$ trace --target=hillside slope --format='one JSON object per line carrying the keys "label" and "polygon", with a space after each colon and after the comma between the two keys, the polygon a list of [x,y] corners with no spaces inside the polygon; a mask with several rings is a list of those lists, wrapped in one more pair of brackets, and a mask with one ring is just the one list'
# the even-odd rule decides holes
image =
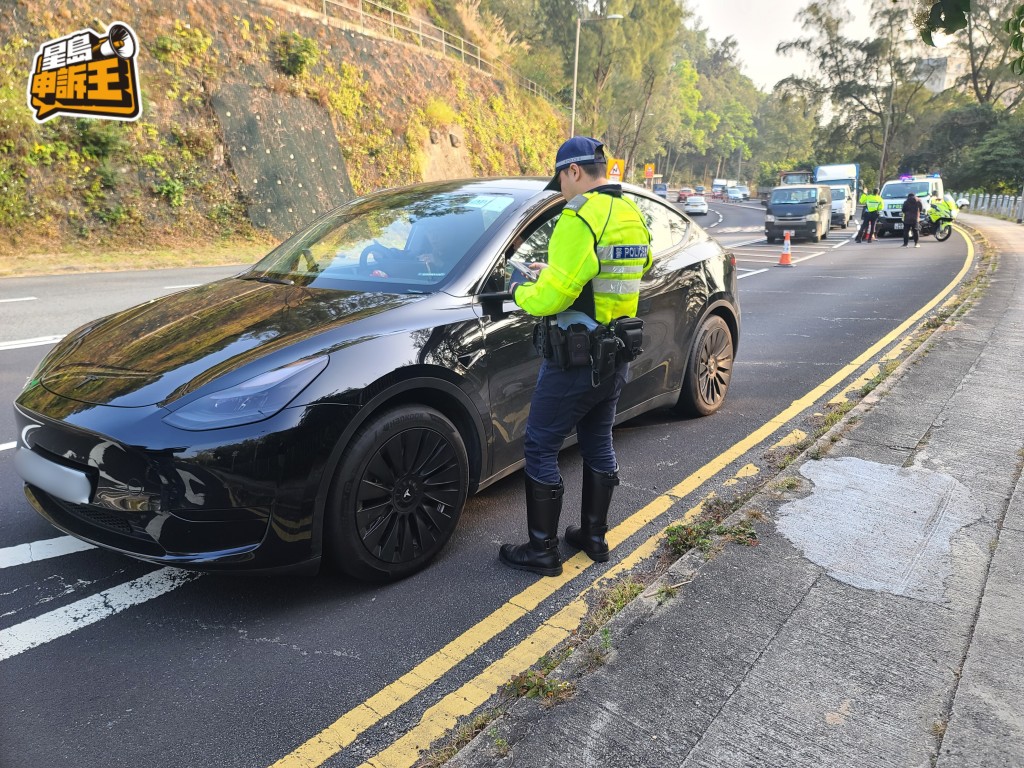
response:
{"label": "hillside slope", "polygon": [[[271,239],[281,236],[352,195],[427,179],[547,173],[566,121],[552,105],[452,59],[403,43],[324,24],[321,18],[304,18],[285,2],[266,5],[228,0],[110,0],[102,3],[67,0],[0,0],[0,13],[6,21],[0,41],[0,235],[17,250],[58,252],[103,244],[137,248],[242,238]],[[59,117],[37,126],[26,103],[26,86],[33,57],[43,42],[89,26],[100,32],[113,21],[128,22],[141,40],[137,61],[143,96],[143,115],[137,122],[127,123]]]}

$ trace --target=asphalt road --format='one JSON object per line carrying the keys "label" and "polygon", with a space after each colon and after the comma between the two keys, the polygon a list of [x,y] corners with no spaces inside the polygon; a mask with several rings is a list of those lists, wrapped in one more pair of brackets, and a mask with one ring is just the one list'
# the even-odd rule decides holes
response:
{"label": "asphalt road", "polygon": [[[498,544],[525,538],[519,473],[470,500],[458,531],[437,561],[423,573],[391,586],[367,586],[329,575],[308,578],[199,576],[182,579],[170,572],[94,549],[59,554],[68,540],[30,511],[10,461],[15,437],[10,406],[0,405],[0,757],[0,766],[234,766],[412,764],[403,734],[443,733],[451,717],[474,708],[502,680],[537,660],[553,616],[588,586],[710,492],[729,493],[765,472],[764,450],[796,429],[812,431],[808,418],[870,365],[848,366],[943,291],[963,268],[967,246],[960,236],[908,250],[892,239],[861,246],[848,241],[854,232],[834,229],[826,242],[793,245],[794,269],[777,268],[780,246],[765,245],[758,204],[716,204],[700,223],[734,251],[739,264],[743,330],[729,401],[720,413],[706,419],[680,420],[665,412],[644,415],[615,430],[623,484],[615,496],[611,522],[621,533],[610,564],[570,568],[561,580],[544,580],[500,566]],[[223,269],[0,280],[0,401],[10,404],[48,346],[43,342],[101,314],[236,271]],[[578,513],[579,457],[574,448],[561,457],[567,491],[564,517],[571,522]],[[804,397],[847,366],[843,381]],[[674,487],[674,505],[660,514],[659,499]],[[760,429],[760,439],[732,447]]]}

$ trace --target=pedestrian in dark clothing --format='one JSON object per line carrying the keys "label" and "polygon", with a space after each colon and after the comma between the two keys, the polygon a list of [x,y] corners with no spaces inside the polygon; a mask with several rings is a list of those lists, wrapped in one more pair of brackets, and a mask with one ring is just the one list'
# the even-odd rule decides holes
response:
{"label": "pedestrian in dark clothing", "polygon": [[903,247],[908,247],[910,236],[912,230],[915,248],[920,247],[919,240],[919,228],[920,218],[923,213],[923,205],[913,192],[909,192],[907,197],[902,207],[904,227],[903,239],[904,237]]}

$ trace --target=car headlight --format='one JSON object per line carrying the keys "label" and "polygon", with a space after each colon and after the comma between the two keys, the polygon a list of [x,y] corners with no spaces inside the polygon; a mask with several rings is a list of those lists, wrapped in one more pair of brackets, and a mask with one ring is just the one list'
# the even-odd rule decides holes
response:
{"label": "car headlight", "polygon": [[776,219],[774,215],[769,214],[765,216],[765,222],[768,223],[773,223],[777,220]]}
{"label": "car headlight", "polygon": [[234,386],[204,396],[172,412],[162,420],[166,423],[184,430],[197,431],[221,428],[256,422],[273,416],[284,408],[324,370],[328,362],[327,355],[300,361],[259,375]]}
{"label": "car headlight", "polygon": [[818,221],[818,216],[815,212],[815,214],[810,214],[803,218],[802,220],[810,222],[814,222]]}

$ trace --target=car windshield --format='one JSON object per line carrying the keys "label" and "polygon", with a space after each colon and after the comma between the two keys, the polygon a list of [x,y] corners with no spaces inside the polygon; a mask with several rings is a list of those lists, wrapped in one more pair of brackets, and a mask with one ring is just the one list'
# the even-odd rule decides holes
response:
{"label": "car windshield", "polygon": [[899,198],[904,198],[911,192],[918,196],[927,196],[929,192],[929,182],[925,181],[910,181],[906,182],[890,182],[885,184],[881,192],[881,197],[890,199]]}
{"label": "car windshield", "polygon": [[696,204],[700,204],[706,202],[703,196],[691,196],[687,199],[687,203]]}
{"label": "car windshield", "polygon": [[842,187],[832,187],[832,196],[833,202],[838,201],[843,201],[846,197],[846,188]]}
{"label": "car windshield", "polygon": [[486,192],[456,187],[400,190],[372,196],[337,209],[283,243],[240,277],[338,290],[379,290],[385,292],[426,292],[441,283],[492,227],[496,225],[515,200],[511,193]]}
{"label": "car windshield", "polygon": [[817,198],[817,190],[813,189],[777,189],[772,192],[770,201],[772,205],[784,204],[811,203],[815,202]]}

